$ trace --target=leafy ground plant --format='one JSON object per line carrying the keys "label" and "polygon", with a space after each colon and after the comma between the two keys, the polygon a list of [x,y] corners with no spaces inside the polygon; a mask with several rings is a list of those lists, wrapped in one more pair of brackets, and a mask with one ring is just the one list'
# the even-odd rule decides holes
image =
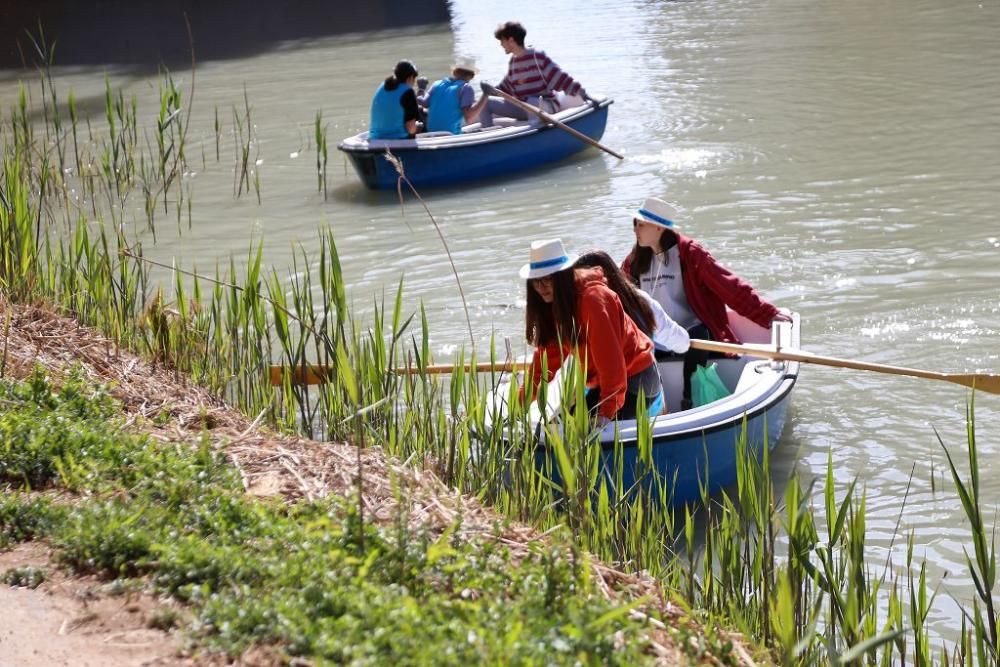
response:
{"label": "leafy ground plant", "polygon": [[[0,538],[6,544],[45,536],[55,548],[58,560],[74,570],[143,584],[187,603],[193,621],[186,629],[196,644],[236,656],[254,644],[273,645],[285,654],[324,661],[364,663],[389,659],[395,664],[640,664],[651,660],[643,625],[628,618],[630,607],[612,604],[598,594],[577,551],[559,542],[540,544],[517,563],[503,546],[488,539],[477,545],[455,538],[455,529],[438,536],[418,529],[402,533],[405,517],[390,531],[369,522],[360,526],[354,501],[337,499],[291,505],[246,497],[239,476],[206,442],[182,446],[156,445],[147,437],[121,432],[112,417],[114,402],[77,373],[57,390],[39,369],[27,382],[0,386],[12,409],[0,416],[0,443],[5,453],[7,494],[0,505]],[[79,494],[60,511],[25,489],[69,488]],[[38,577],[20,571],[8,577],[22,586]]]}

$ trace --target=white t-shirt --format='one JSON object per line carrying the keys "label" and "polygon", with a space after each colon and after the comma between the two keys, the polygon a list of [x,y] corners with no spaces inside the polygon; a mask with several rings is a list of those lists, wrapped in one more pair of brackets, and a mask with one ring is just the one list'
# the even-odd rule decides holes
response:
{"label": "white t-shirt", "polygon": [[661,305],[670,318],[686,330],[701,323],[688,304],[682,278],[678,246],[674,245],[666,253],[654,254],[649,270],[640,276],[640,289],[646,292]]}
{"label": "white t-shirt", "polygon": [[680,354],[684,353],[690,348],[690,337],[687,331],[668,316],[661,305],[641,288],[638,293],[648,304],[654,315],[655,325],[652,337],[654,344],[657,349],[665,350]]}

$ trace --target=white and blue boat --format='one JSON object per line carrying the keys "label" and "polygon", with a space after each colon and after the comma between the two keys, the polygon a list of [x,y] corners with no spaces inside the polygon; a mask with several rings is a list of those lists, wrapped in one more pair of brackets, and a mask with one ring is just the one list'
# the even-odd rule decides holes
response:
{"label": "white and blue boat", "polygon": [[[371,189],[397,189],[399,174],[387,157],[389,153],[400,161],[406,177],[415,187],[442,186],[520,172],[562,159],[588,147],[584,141],[557,127],[535,118],[523,122],[496,117],[494,126],[482,129],[478,123],[467,126],[457,135],[445,132],[420,133],[413,139],[387,140],[369,140],[367,132],[350,137],[339,144],[338,149],[347,154],[362,182]],[[584,104],[550,112],[549,116],[598,142],[605,130],[611,98],[594,95],[597,105]]]}
{"label": "white and blue boat", "polygon": [[[711,495],[737,482],[738,455],[761,457],[765,448],[774,449],[785,426],[792,391],[798,377],[799,361],[773,361],[745,356],[714,359],[720,377],[731,392],[729,396],[693,409],[681,410],[680,401],[683,386],[681,357],[659,361],[659,370],[668,412],[650,420],[652,466],[661,482],[666,484],[671,503],[676,506],[700,500],[702,486]],[[622,492],[652,482],[652,475],[644,473],[650,467],[640,463],[637,422],[633,420],[610,423],[600,434],[602,476],[613,487],[620,485]],[[732,328],[744,343],[770,344],[776,348],[799,348],[800,322],[797,312],[790,323],[776,322],[772,330],[765,329],[731,311],[729,317]],[[535,457],[538,465],[558,485],[560,481],[554,455],[545,442],[545,428],[540,428],[542,411],[533,403],[531,413],[539,438]],[[548,391],[549,415],[558,413],[558,391]],[[504,386],[492,393],[495,401],[509,394]],[[745,447],[737,446],[745,432]],[[501,406],[496,412],[501,417],[504,411]]]}

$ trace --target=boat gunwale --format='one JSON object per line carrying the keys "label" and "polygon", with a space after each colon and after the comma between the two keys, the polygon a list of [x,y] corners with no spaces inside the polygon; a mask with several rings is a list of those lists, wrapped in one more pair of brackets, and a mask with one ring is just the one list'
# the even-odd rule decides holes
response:
{"label": "boat gunwale", "polygon": [[[650,426],[653,430],[652,443],[654,447],[698,436],[704,437],[717,432],[731,429],[745,420],[748,422],[767,412],[786,398],[793,388],[797,379],[797,372],[791,373],[786,371],[774,385],[778,389],[766,393],[751,409],[727,415],[721,420],[702,425],[697,425],[672,432],[664,428],[668,432],[655,434],[656,425]],[[623,449],[635,448],[638,441],[636,437],[618,439]],[[616,441],[601,439],[600,444],[603,451],[616,448]],[[550,449],[544,440],[535,444],[535,451],[549,451]],[[636,420],[628,420],[623,422],[628,430],[634,431]]]}
{"label": "boat gunwale", "polygon": [[[366,138],[360,139],[368,132],[362,132],[347,138],[338,144],[337,149],[352,156],[382,155],[388,152],[398,154],[456,149],[481,146],[529,137],[543,131],[558,129],[555,125],[547,124],[535,124],[529,123],[511,125],[455,135],[427,137],[418,137],[413,139],[377,140],[381,145],[372,147]],[[573,113],[561,118],[556,114],[551,114],[555,119],[571,127],[576,123],[602,110],[606,111],[613,102],[613,98],[607,97],[595,107],[588,104],[572,107]]]}

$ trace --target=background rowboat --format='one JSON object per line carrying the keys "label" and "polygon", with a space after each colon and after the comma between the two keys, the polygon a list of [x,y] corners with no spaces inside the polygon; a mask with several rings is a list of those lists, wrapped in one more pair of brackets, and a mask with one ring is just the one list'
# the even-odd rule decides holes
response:
{"label": "background rowboat", "polygon": [[[415,139],[369,141],[366,132],[350,137],[339,144],[338,148],[348,155],[358,175],[366,186],[373,189],[396,189],[399,176],[397,169],[385,158],[388,152],[400,160],[407,179],[416,187],[448,185],[528,170],[569,156],[587,147],[587,143],[558,128],[534,118],[527,121],[507,121],[498,118],[494,127],[483,129],[477,124],[467,126],[461,135],[440,132],[419,134]],[[602,137],[606,126],[609,106],[614,100],[595,96],[599,103],[596,107],[586,104],[550,113],[551,117],[596,141]]]}

